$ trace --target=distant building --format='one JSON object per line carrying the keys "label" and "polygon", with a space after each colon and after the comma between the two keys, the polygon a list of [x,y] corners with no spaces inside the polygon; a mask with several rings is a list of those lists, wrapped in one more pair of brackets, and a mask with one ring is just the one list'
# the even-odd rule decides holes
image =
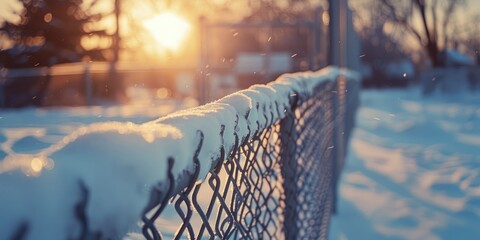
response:
{"label": "distant building", "polygon": [[456,50],[452,49],[448,49],[443,52],[445,61],[445,65],[451,67],[474,66],[475,65],[475,61],[471,57]]}
{"label": "distant building", "polygon": [[423,92],[426,96],[437,92],[444,94],[460,93],[461,94],[467,91],[476,91],[480,90],[480,70],[475,65],[475,60],[469,56],[453,49],[447,49],[442,53],[445,63],[445,67],[441,68],[432,68],[422,73],[421,77]]}
{"label": "distant building", "polygon": [[293,71],[291,54],[286,52],[275,52],[270,54],[252,53],[238,53],[235,63],[235,72],[238,74],[248,74],[259,73],[263,71],[267,72],[267,74],[277,74],[282,73],[289,72]]}

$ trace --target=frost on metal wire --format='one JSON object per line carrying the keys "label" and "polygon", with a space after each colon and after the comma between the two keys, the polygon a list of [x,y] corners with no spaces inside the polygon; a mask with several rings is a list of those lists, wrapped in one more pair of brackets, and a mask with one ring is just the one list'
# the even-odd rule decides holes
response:
{"label": "frost on metal wire", "polygon": [[120,238],[129,232],[127,238],[139,239],[182,238],[244,238],[248,239],[271,238],[326,238],[329,216],[334,207],[336,179],[342,164],[346,141],[353,122],[357,99],[355,73],[330,67],[316,72],[285,74],[268,85],[256,85],[200,107],[182,111],[142,124],[111,122],[96,124],[79,129],[35,156],[25,155],[10,155],[0,162],[0,239],[99,239]]}

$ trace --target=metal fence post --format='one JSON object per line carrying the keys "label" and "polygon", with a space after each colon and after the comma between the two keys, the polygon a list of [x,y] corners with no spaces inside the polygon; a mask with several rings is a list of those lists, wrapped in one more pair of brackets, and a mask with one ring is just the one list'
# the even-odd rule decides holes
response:
{"label": "metal fence post", "polygon": [[280,136],[282,148],[281,153],[281,171],[283,178],[283,188],[285,193],[284,226],[285,239],[290,240],[295,239],[298,234],[298,228],[297,224],[298,220],[298,213],[297,209],[298,203],[298,191],[297,182],[298,178],[297,173],[297,161],[296,157],[297,145],[297,140],[295,111],[298,99],[296,96],[290,99],[292,108],[287,110],[287,115],[280,123]]}
{"label": "metal fence post", "polygon": [[207,24],[207,20],[205,16],[201,16],[199,19],[200,29],[200,71],[197,84],[198,93],[198,97],[200,104],[205,104],[207,101],[207,75],[206,70],[207,72],[208,58],[208,42],[207,38],[208,38],[207,32],[208,28]]}
{"label": "metal fence post", "polygon": [[317,70],[319,67],[319,61],[318,57],[319,51],[320,32],[320,28],[319,23],[322,10],[319,6],[315,11],[314,19],[313,24],[313,34],[312,38],[313,44],[312,42],[313,61],[312,70]]}
{"label": "metal fence post", "polygon": [[6,99],[4,91],[4,87],[6,80],[6,78],[5,69],[1,68],[3,69],[0,69],[0,107],[5,107],[6,105]]}
{"label": "metal fence post", "polygon": [[84,76],[83,76],[85,91],[85,97],[86,103],[87,105],[91,105],[93,103],[92,100],[92,81],[90,69],[90,65],[91,65],[90,61],[85,61],[84,64]]}
{"label": "metal fence post", "polygon": [[345,133],[346,129],[345,106],[346,102],[345,100],[347,88],[346,87],[346,78],[343,76],[337,76],[335,80],[336,92],[336,96],[333,97],[333,110],[335,113],[334,117],[335,125],[334,123],[335,128],[333,134],[334,144],[336,151],[334,152],[333,165],[333,172],[334,176],[333,181],[333,201],[332,212],[336,214],[337,208],[338,182],[340,178],[341,170],[343,168],[345,155]]}

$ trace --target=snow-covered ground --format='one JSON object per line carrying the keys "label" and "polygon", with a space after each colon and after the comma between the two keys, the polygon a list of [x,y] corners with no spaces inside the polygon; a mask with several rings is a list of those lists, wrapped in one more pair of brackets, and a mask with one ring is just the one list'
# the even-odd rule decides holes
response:
{"label": "snow-covered ground", "polygon": [[[408,90],[367,91],[362,93],[361,106],[357,118],[357,126],[352,137],[347,162],[340,184],[338,214],[333,218],[330,235],[332,239],[478,239],[480,230],[477,226],[480,221],[480,96],[468,94],[452,96],[446,98],[434,97],[427,99],[422,98],[418,89]],[[178,101],[170,99],[160,99],[146,89],[136,88],[128,91],[134,101],[125,106],[85,107],[46,109],[0,110],[0,163],[5,156],[15,154],[30,154],[38,152],[61,140],[74,130],[91,123],[107,121],[116,121],[142,123],[182,108],[192,107],[197,104],[194,100]],[[45,168],[49,167],[48,163],[43,163]]]}
{"label": "snow-covered ground", "polygon": [[[35,224],[28,225],[28,239],[66,239],[66,236],[77,236],[79,227],[74,227],[71,220],[65,221],[73,212],[73,201],[77,202],[79,198],[78,183],[72,182],[73,175],[66,178],[61,176],[62,171],[73,173],[90,172],[98,192],[107,185],[111,193],[109,197],[116,198],[116,204],[122,200],[131,201],[131,192],[123,191],[122,187],[126,187],[136,171],[135,166],[126,166],[130,174],[119,177],[125,170],[125,164],[118,169],[99,160],[108,160],[98,152],[88,152],[89,147],[98,146],[97,149],[106,149],[105,155],[120,161],[121,157],[140,162],[148,157],[137,159],[129,151],[133,145],[138,146],[138,151],[147,154],[142,147],[151,135],[138,138],[138,133],[142,128],[132,131],[136,123],[143,123],[178,110],[198,105],[197,100],[162,98],[165,94],[139,87],[127,89],[132,101],[125,105],[111,105],[84,107],[58,108],[47,108],[39,109],[31,108],[15,110],[9,109],[0,109],[0,239],[9,239],[23,221],[30,221]],[[129,140],[122,143],[117,142],[118,134],[95,135],[91,137],[77,138],[87,131],[101,131],[101,127],[107,127],[112,133],[117,126],[117,132],[131,133]],[[99,202],[108,203],[108,207],[93,204],[94,190],[90,189],[92,200],[91,209],[100,215],[111,209],[135,209],[131,205],[127,208],[110,203],[104,200]],[[55,169],[59,171],[44,171],[40,178],[30,177],[25,178],[21,172],[12,170],[20,167],[28,175],[38,176],[43,169]],[[124,148],[116,149],[108,143],[113,141]],[[72,140],[77,140],[70,148],[64,146]],[[57,152],[55,158],[48,158],[53,152]],[[151,126],[147,131],[157,133]],[[107,222],[118,220],[111,216]],[[91,125],[100,122],[105,125]],[[121,185],[113,190],[111,186]],[[76,167],[68,170],[68,165]],[[95,224],[99,226],[104,226],[109,224]],[[57,230],[52,232],[52,225]],[[53,161],[62,159],[70,161]],[[126,182],[117,181],[124,178]],[[153,154],[149,158],[157,158]],[[116,174],[116,178],[108,178]],[[155,151],[150,146],[150,152]],[[89,165],[88,170],[83,167]],[[127,194],[117,194],[123,192]]]}
{"label": "snow-covered ground", "polygon": [[151,89],[140,87],[132,87],[127,89],[127,93],[131,100],[128,104],[116,104],[99,106],[35,108],[13,109],[0,109],[0,173],[7,171],[5,165],[9,165],[2,162],[7,155],[35,154],[43,150],[60,141],[68,135],[82,127],[95,123],[112,121],[119,122],[129,122],[139,124],[143,123],[182,109],[194,107],[198,105],[197,100],[190,98],[181,99],[167,98],[162,94],[156,94],[160,91],[167,91],[164,89]]}
{"label": "snow-covered ground", "polygon": [[[311,96],[315,85],[326,84],[340,74],[349,77],[357,77],[350,72],[334,68],[327,68],[317,72],[284,75],[267,86],[255,86],[206,105],[158,118],[175,110],[196,105],[194,100],[177,101],[169,99],[158,99],[162,92],[151,92],[142,88],[128,89],[133,101],[127,105],[107,105],[96,107],[6,110],[0,110],[0,191],[4,197],[0,197],[0,239],[20,238],[26,233],[29,239],[61,239],[78,238],[82,233],[99,234],[108,238],[121,238],[132,226],[146,206],[157,197],[151,190],[156,188],[159,182],[166,182],[168,172],[177,177],[188,172],[198,174],[198,179],[203,179],[212,165],[222,154],[222,150],[229,153],[234,146],[235,134],[241,142],[258,129],[266,128],[268,124],[284,117],[290,105],[290,97],[297,95],[302,99]],[[175,187],[181,188],[182,181],[176,181]],[[197,155],[199,163],[193,162]]]}
{"label": "snow-covered ground", "polygon": [[480,239],[480,96],[469,93],[444,97],[435,96],[427,99],[421,97],[417,88],[408,90],[364,91],[361,96],[361,105],[357,117],[357,125],[351,140],[346,164],[340,184],[338,213],[332,220],[330,239]]}

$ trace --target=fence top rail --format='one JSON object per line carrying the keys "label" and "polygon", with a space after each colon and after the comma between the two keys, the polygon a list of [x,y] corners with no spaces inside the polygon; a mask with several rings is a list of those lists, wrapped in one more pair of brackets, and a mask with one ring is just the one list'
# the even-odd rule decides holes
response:
{"label": "fence top rail", "polygon": [[[352,79],[358,79],[356,73],[334,67],[329,67],[316,72],[285,74],[267,85],[256,85],[202,106],[182,111],[142,124],[115,122],[99,123],[78,129],[59,142],[34,155],[8,154],[0,164],[0,213],[0,239],[10,239],[28,229],[28,237],[36,239],[56,239],[75,238],[86,228],[91,232],[101,232],[104,237],[114,237],[121,236],[155,200],[155,196],[151,195],[152,189],[161,188],[166,184],[173,184],[175,191],[179,191],[190,183],[193,175],[195,181],[202,181],[217,161],[224,161],[220,158],[222,150],[227,156],[234,146],[236,138],[245,141],[256,132],[264,129],[285,116],[285,109],[290,108],[290,97],[306,99],[312,95],[314,88],[342,76]],[[80,210],[84,210],[86,216],[79,214]],[[88,205],[85,201],[85,195],[89,198]]]}
{"label": "fence top rail", "polygon": [[291,28],[306,27],[310,28],[315,26],[315,22],[314,21],[310,21],[304,20],[305,21],[291,22],[282,21],[260,22],[250,22],[228,23],[207,23],[207,26],[213,28],[276,28],[287,27]]}

